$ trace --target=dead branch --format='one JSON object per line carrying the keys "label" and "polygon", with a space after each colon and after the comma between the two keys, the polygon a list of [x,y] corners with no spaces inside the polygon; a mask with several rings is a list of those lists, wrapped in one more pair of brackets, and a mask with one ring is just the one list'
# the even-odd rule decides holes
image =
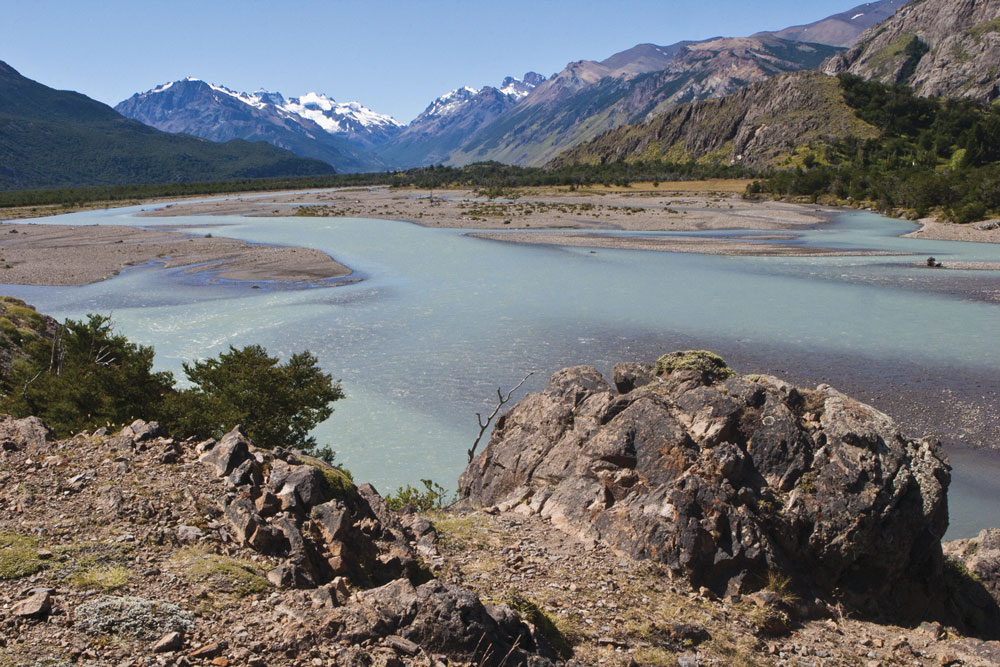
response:
{"label": "dead branch", "polygon": [[492,422],[502,408],[510,399],[514,392],[522,386],[535,372],[531,371],[520,382],[504,395],[499,387],[497,390],[498,401],[493,411],[484,422],[481,413],[476,412],[476,416],[480,427],[479,433],[474,442],[472,448],[468,450],[468,459],[471,464],[477,448],[482,438]]}

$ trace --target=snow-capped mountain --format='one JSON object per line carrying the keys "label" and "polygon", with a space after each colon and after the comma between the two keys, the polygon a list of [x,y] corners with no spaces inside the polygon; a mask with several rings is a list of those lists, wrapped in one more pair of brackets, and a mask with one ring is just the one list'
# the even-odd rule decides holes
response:
{"label": "snow-capped mountain", "polygon": [[451,91],[435,99],[418,118],[440,117],[452,114],[459,110],[465,105],[474,99],[479,92],[474,88],[466,86]]}
{"label": "snow-capped mountain", "polygon": [[486,86],[478,90],[468,86],[455,89],[437,98],[396,137],[377,147],[375,151],[383,161],[394,166],[407,167],[442,162],[470,136],[515,106],[546,78],[534,72],[529,72],[521,79],[506,76],[499,87]]}
{"label": "snow-capped mountain", "polygon": [[386,167],[367,150],[393,137],[401,131],[401,125],[390,117],[376,112],[357,102],[339,103],[325,95],[310,93],[301,97],[286,99],[281,93],[261,90],[250,93],[235,91],[223,86],[190,77],[158,86],[144,93],[136,94],[114,107],[123,115],[168,132],[189,134],[216,141],[225,141],[236,138],[268,142],[301,155],[325,160],[339,171],[360,171],[380,169]]}
{"label": "snow-capped mountain", "polygon": [[377,144],[397,134],[403,126],[390,116],[378,113],[357,102],[339,103],[323,94],[311,92],[301,97],[290,99],[281,107],[285,110],[315,122],[327,132],[344,134],[352,139],[371,144]]}

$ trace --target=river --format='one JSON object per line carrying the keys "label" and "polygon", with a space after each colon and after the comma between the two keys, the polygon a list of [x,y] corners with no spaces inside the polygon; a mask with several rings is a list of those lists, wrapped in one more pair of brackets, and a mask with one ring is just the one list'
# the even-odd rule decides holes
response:
{"label": "river", "polygon": [[135,218],[138,207],[72,214],[32,222],[66,224],[186,225],[193,234],[211,233],[255,242],[315,247],[354,269],[363,281],[333,288],[302,288],[226,281],[153,266],[135,267],[108,281],[80,287],[0,286],[0,292],[17,296],[59,319],[95,312],[111,314],[119,330],[138,343],[155,345],[157,367],[180,374],[181,362],[214,355],[229,346],[257,343],[282,356],[308,348],[343,385],[347,396],[315,433],[321,444],[330,444],[357,479],[372,481],[382,492],[428,477],[453,490],[477,429],[475,412],[491,410],[497,387],[513,387],[528,371],[536,371],[522,391],[542,389],[552,371],[571,364],[592,364],[607,374],[616,361],[651,360],[670,350],[696,347],[716,350],[741,372],[770,372],[807,385],[828,382],[886,410],[913,432],[933,431],[946,441],[954,466],[949,537],[964,537],[1000,522],[1000,456],[972,452],[962,444],[984,445],[997,440],[1000,312],[1000,273],[932,270],[919,266],[930,254],[942,261],[999,261],[1000,246],[899,238],[914,225],[865,213],[838,213],[832,223],[801,231],[794,244],[906,252],[906,256],[792,257],[738,257],[508,244],[469,237],[460,230],[431,229],[404,222],[358,219],[226,217]]}

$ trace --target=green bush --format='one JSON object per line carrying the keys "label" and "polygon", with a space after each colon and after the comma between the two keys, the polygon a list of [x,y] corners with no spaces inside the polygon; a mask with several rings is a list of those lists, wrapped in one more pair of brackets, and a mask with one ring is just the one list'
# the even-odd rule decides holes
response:
{"label": "green bush", "polygon": [[399,487],[395,492],[388,495],[385,499],[386,503],[389,508],[397,511],[408,505],[412,507],[418,512],[425,512],[443,507],[447,491],[440,485],[429,479],[420,479],[425,488],[422,491],[408,484],[404,487]]}
{"label": "green bush", "polygon": [[84,429],[107,424],[122,424],[139,417],[156,420],[164,397],[172,391],[173,377],[170,373],[152,371],[154,351],[152,347],[134,345],[123,336],[114,332],[110,317],[90,314],[85,322],[68,319],[52,341],[40,338],[29,341],[26,346],[27,358],[17,360],[2,383],[4,395],[0,409],[17,417],[38,416],[60,436],[65,437]]}
{"label": "green bush", "polygon": [[218,357],[183,365],[186,378],[196,386],[170,395],[165,411],[167,427],[174,432],[203,437],[219,437],[237,425],[242,425],[248,437],[258,446],[268,448],[280,446],[310,449],[318,444],[308,432],[332,414],[331,403],[344,397],[341,386],[319,368],[316,357],[307,352],[292,355],[286,363],[280,363],[258,344],[238,349],[232,346]]}

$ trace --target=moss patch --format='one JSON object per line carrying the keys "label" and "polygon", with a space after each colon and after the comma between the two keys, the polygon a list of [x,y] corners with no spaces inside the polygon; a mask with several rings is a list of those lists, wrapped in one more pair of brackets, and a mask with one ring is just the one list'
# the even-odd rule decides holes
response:
{"label": "moss patch", "polygon": [[69,580],[72,585],[78,588],[108,592],[122,588],[127,585],[131,573],[127,568],[120,566],[99,566],[78,572],[70,576]]}
{"label": "moss patch", "polygon": [[734,371],[728,367],[725,361],[719,356],[711,352],[703,350],[689,350],[687,351],[677,351],[664,355],[657,360],[654,371],[657,376],[666,375],[678,370],[695,371],[704,373],[714,380],[724,380],[737,375]]}
{"label": "moss patch", "polygon": [[302,457],[304,463],[318,470],[322,475],[327,494],[335,498],[343,498],[355,494],[357,490],[352,474],[347,469],[336,466],[332,466],[314,457],[306,455]]}

